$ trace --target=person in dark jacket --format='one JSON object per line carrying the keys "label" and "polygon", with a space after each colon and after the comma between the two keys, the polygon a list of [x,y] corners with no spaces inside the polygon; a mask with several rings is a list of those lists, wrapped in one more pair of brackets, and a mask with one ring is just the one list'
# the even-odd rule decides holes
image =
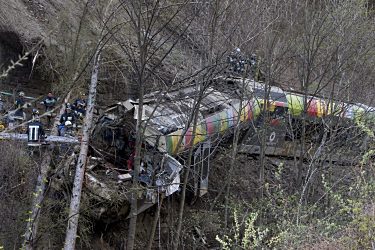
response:
{"label": "person in dark jacket", "polygon": [[[53,92],[49,92],[47,96],[43,101],[41,104],[43,104],[45,107],[45,112],[48,112],[52,111],[55,107],[57,100],[57,98],[51,93]],[[53,115],[52,113],[48,114],[47,115],[47,126],[50,127],[52,123],[52,119]]]}
{"label": "person in dark jacket", "polygon": [[84,94],[81,93],[79,98],[77,98],[74,102],[72,106],[72,108],[78,120],[83,118],[85,116],[86,112],[86,101],[84,99]]}
{"label": "person in dark jacket", "polygon": [[0,114],[3,114],[5,111],[5,105],[3,100],[2,99],[1,94],[0,96]]}
{"label": "person in dark jacket", "polygon": [[16,99],[15,106],[16,111],[15,112],[15,116],[17,120],[25,120],[26,115],[24,111],[24,109],[26,102],[24,96],[25,95],[23,91],[19,92],[18,98]]}
{"label": "person in dark jacket", "polygon": [[18,98],[16,99],[15,106],[16,109],[22,109],[24,106],[26,102],[24,98],[24,94],[25,95],[23,91],[20,91],[18,95]]}
{"label": "person in dark jacket", "polygon": [[70,131],[71,133],[72,131],[72,129],[76,127],[76,123],[75,125],[76,119],[75,115],[72,111],[72,108],[69,103],[68,105],[67,103],[65,113],[61,115],[60,120],[60,124],[58,128],[59,134],[61,136],[65,136],[66,132]]}
{"label": "person in dark jacket", "polygon": [[74,112],[76,116],[78,119],[82,119],[85,115],[86,109],[85,111],[85,107],[83,103],[78,103],[76,107],[74,108]]}
{"label": "person in dark jacket", "polygon": [[45,106],[45,110],[46,112],[54,109],[55,105],[56,105],[57,99],[50,91],[47,96],[43,101],[43,105]]}
{"label": "person in dark jacket", "polygon": [[64,124],[66,121],[70,121],[73,124],[75,124],[75,115],[72,111],[72,106],[71,108],[70,104],[67,104],[65,112],[61,115],[60,120],[60,124]]}
{"label": "person in dark jacket", "polygon": [[39,118],[39,110],[35,108],[33,108],[32,111],[32,120],[36,120],[34,119]]}
{"label": "person in dark jacket", "polygon": [[39,117],[35,117],[32,122],[29,123],[27,129],[28,141],[29,145],[33,145],[36,143],[42,143],[40,142],[44,141],[45,135],[44,128],[43,130],[43,125],[40,121]]}

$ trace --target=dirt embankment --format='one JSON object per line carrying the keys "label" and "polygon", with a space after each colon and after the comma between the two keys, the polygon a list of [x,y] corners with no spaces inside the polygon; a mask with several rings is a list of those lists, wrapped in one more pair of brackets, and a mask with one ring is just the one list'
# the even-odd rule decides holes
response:
{"label": "dirt embankment", "polygon": [[[8,68],[12,61],[16,61],[33,47],[39,41],[45,38],[48,34],[47,23],[47,17],[52,15],[57,12],[51,8],[47,9],[46,6],[51,4],[42,4],[37,1],[23,0],[15,0],[13,1],[1,1],[0,6],[0,71],[2,72]],[[38,69],[38,65],[40,60],[36,51],[33,51],[27,60],[21,62],[23,66],[16,66],[15,70],[10,71],[8,75],[0,79],[0,91],[11,92],[24,91],[26,95],[35,97],[40,95],[44,95],[51,87],[50,82],[42,77]]]}

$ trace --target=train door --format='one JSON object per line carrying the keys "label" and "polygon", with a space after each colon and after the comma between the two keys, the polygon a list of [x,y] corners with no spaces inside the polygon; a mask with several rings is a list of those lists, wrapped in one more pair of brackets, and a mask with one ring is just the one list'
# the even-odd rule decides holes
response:
{"label": "train door", "polygon": [[[264,101],[265,91],[265,86],[258,85],[254,89],[255,98],[258,102],[261,109],[261,113],[255,121],[252,127],[247,132],[243,138],[241,147],[240,148],[240,152],[245,153],[256,154],[260,153],[260,151],[263,139],[265,139],[266,152],[271,155],[277,148],[281,148],[284,144],[286,132],[286,119],[288,111],[288,102],[285,93],[280,89],[276,87],[271,87],[269,94],[269,100]],[[262,105],[267,105],[266,108]]]}
{"label": "train door", "polygon": [[265,145],[267,149],[267,152],[272,152],[274,149],[283,147],[284,142],[286,133],[285,124],[280,125],[280,123],[276,125],[270,124],[266,128],[256,127],[250,128],[245,135],[240,148],[240,152],[245,153],[256,154],[260,154],[260,148],[262,144],[262,138],[264,137],[265,141]]}

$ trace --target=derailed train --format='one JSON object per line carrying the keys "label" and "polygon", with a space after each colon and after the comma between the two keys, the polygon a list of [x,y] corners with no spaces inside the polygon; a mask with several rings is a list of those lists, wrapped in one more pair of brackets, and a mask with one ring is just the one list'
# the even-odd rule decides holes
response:
{"label": "derailed train", "polygon": [[[313,96],[307,96],[294,92],[283,91],[280,87],[266,85],[252,80],[233,77],[220,77],[214,79],[201,97],[195,136],[193,130],[191,115],[194,103],[200,91],[198,86],[190,86],[166,93],[157,92],[149,94],[144,97],[144,112],[142,116],[145,124],[144,141],[142,149],[142,172],[146,177],[145,185],[168,187],[162,189],[168,194],[175,192],[180,181],[179,175],[187,156],[186,152],[189,148],[194,147],[193,163],[194,193],[201,196],[206,193],[208,187],[209,157],[214,147],[220,143],[224,143],[231,137],[236,126],[240,129],[240,152],[256,154],[260,152],[261,141],[265,142],[266,154],[275,154],[288,155],[288,141],[298,142],[301,136],[302,119],[305,125],[306,140],[319,145],[324,138],[335,142],[334,147],[342,147],[344,143],[350,144],[352,148],[357,150],[365,147],[366,128],[371,127],[375,121],[375,109],[366,105],[330,100]],[[134,139],[138,105],[136,101],[127,100],[110,106],[99,119],[93,133],[93,145],[117,165],[130,169],[134,155]],[[295,146],[292,153],[296,152]]]}

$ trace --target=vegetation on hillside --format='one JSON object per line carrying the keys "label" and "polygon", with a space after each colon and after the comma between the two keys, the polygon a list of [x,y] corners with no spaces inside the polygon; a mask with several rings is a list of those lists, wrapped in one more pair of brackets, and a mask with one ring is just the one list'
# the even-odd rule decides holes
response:
{"label": "vegetation on hillside", "polygon": [[[50,82],[58,95],[66,96],[70,90],[76,95],[88,89],[88,81],[95,53],[100,50],[102,58],[99,66],[98,111],[107,104],[130,98],[138,99],[139,111],[136,127],[135,175],[132,187],[126,193],[131,199],[130,222],[123,217],[127,213],[122,199],[105,201],[83,186],[76,249],[144,249],[148,247],[164,249],[300,249],[375,249],[375,171],[373,161],[375,146],[373,127],[359,120],[350,125],[366,136],[367,149],[357,162],[349,162],[335,158],[348,155],[353,146],[338,147],[332,119],[323,120],[322,137],[316,151],[308,137],[311,128],[307,116],[302,114],[299,141],[294,154],[287,157],[266,156],[264,138],[269,128],[265,121],[257,128],[261,149],[259,155],[249,155],[237,151],[241,132],[235,131],[234,136],[212,150],[208,194],[202,197],[190,197],[191,188],[188,178],[194,171],[192,160],[193,146],[185,155],[186,178],[181,178],[181,193],[168,197],[158,197],[157,205],[140,215],[136,215],[140,187],[138,178],[145,124],[142,120],[143,96],[152,91],[169,92],[182,86],[194,86],[199,90],[193,98],[186,128],[193,127],[193,142],[199,116],[197,110],[215,78],[228,73],[226,57],[238,47],[245,56],[256,55],[265,86],[281,86],[286,90],[295,90],[303,95],[323,96],[328,100],[339,100],[352,103],[360,102],[374,107],[375,31],[373,5],[363,0],[329,1],[268,0],[264,1],[231,0],[189,1],[166,0],[140,1],[68,1],[64,4],[56,1],[38,7],[39,1],[16,1],[12,4],[23,10],[18,19],[8,24],[0,18],[0,33],[6,29],[18,35],[24,51],[16,51],[10,56],[13,62],[1,63],[1,78],[13,77],[9,73],[20,67],[12,56],[18,53],[29,58],[34,70]],[[21,248],[33,201],[36,194],[34,189],[43,159],[37,151],[33,154],[20,143],[0,141],[0,249]],[[64,244],[66,226],[69,219],[69,204],[71,200],[75,162],[59,148],[51,152],[46,189],[40,209],[38,234],[33,243],[35,248],[60,249]],[[16,28],[19,22],[34,25],[29,38],[23,28]],[[56,6],[70,7],[58,12]],[[27,18],[25,13],[32,13],[32,22]],[[10,42],[0,39],[0,45]],[[7,86],[0,81],[0,87]]]}

